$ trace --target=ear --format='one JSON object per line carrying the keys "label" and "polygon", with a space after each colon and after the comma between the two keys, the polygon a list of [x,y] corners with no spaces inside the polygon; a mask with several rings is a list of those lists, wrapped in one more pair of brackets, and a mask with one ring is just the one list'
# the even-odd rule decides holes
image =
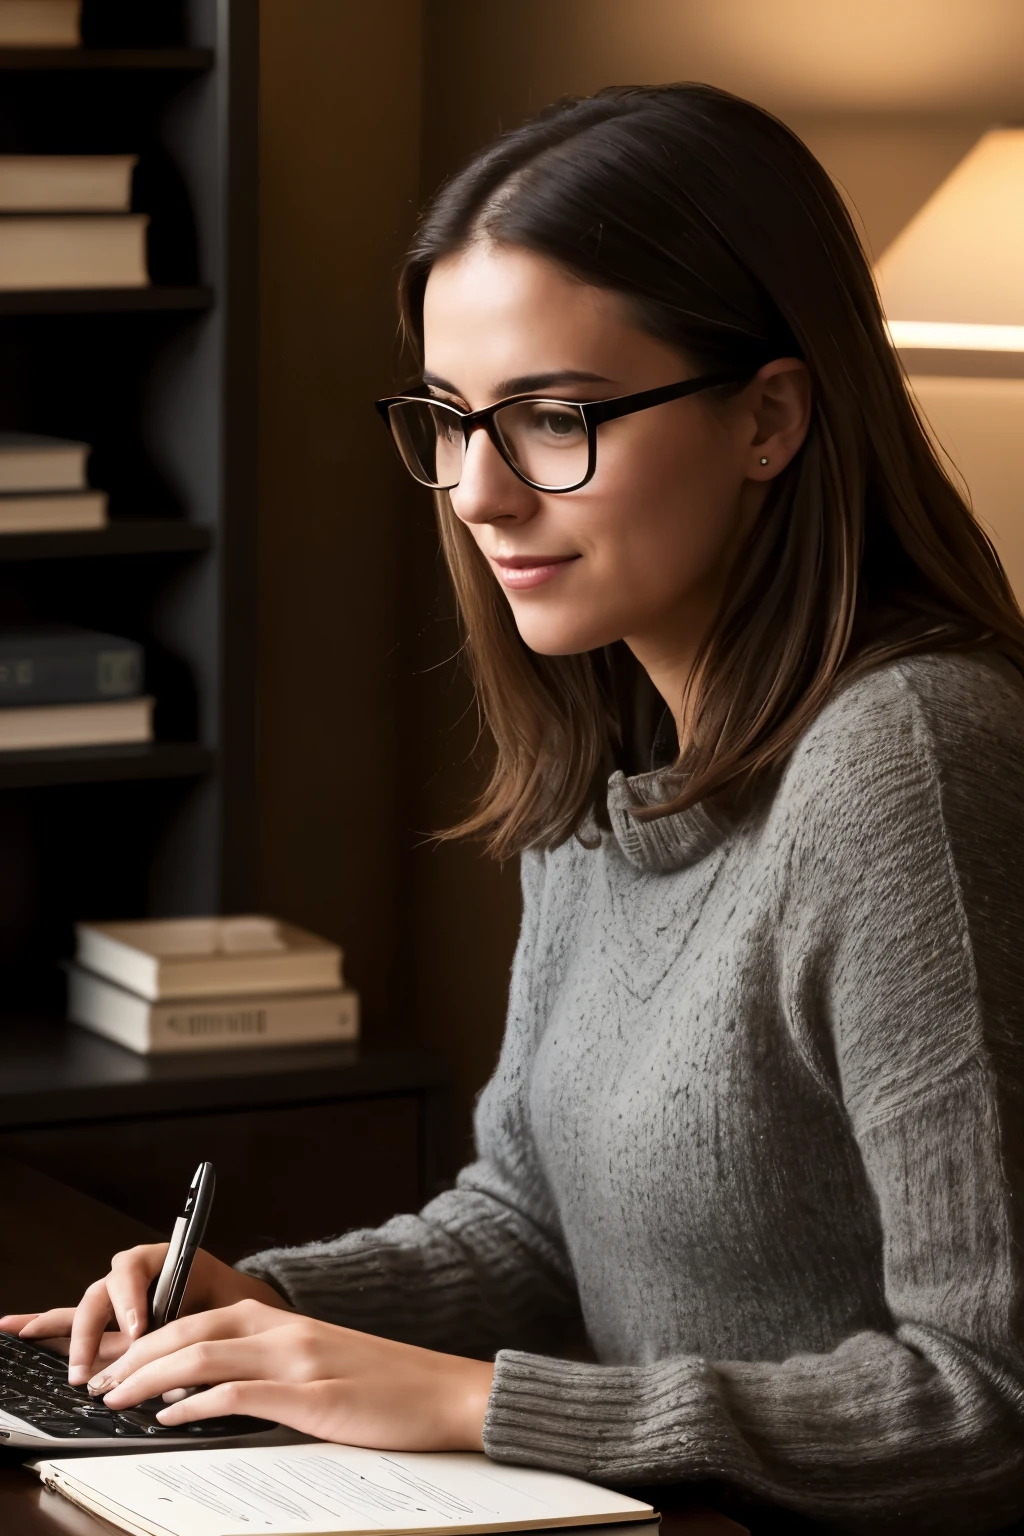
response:
{"label": "ear", "polygon": [[765,364],[744,391],[753,425],[748,451],[749,461],[746,472],[749,479],[764,482],[771,480],[785,468],[802,446],[809,428],[811,415],[811,388],[809,374],[805,364],[797,358],[780,358]]}

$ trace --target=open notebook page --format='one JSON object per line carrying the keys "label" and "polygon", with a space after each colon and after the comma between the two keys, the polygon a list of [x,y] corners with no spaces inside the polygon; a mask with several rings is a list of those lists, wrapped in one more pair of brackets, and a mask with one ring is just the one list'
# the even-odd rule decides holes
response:
{"label": "open notebook page", "polygon": [[258,1532],[268,1536],[303,1536],[323,1533],[438,1532],[451,1530],[472,1533],[653,1519],[651,1506],[592,1484],[552,1473],[494,1462],[476,1453],[385,1453],[318,1442],[280,1447],[90,1456],[38,1462],[36,1468],[46,1484],[120,1527],[147,1536],[240,1536]]}

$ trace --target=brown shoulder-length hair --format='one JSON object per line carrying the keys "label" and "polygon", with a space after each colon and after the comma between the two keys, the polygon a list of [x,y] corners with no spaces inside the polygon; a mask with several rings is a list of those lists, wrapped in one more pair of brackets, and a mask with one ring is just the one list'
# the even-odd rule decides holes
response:
{"label": "brown shoulder-length hair", "polygon": [[[731,582],[690,677],[686,701],[688,726],[674,797],[638,815],[665,816],[705,799],[734,806],[779,766],[840,681],[886,660],[924,650],[993,648],[1024,668],[1024,621],[995,552],[929,443],[886,331],[871,272],[849,214],[828,175],[797,136],[759,107],[706,84],[609,88],[590,98],[567,100],[502,136],[443,187],[423,218],[400,280],[400,303],[406,335],[421,354],[423,294],[433,264],[480,238],[540,253],[581,280],[627,297],[644,329],[676,346],[699,372],[756,370],[768,356],[803,358],[812,383],[813,415],[806,442],[775,482],[750,538],[733,560]],[[502,859],[530,845],[555,846],[578,829],[589,811],[602,823],[607,775],[616,766],[636,766],[637,723],[647,681],[622,643],[570,657],[538,655],[523,644],[501,591],[445,493],[437,495],[440,535],[457,596],[468,664],[494,748],[490,779],[471,815],[445,835],[476,834]]]}

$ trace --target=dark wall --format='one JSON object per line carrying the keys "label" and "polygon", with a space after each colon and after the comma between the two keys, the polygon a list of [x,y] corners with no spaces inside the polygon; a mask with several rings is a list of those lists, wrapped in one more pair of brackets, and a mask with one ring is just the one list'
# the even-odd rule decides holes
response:
{"label": "dark wall", "polygon": [[418,0],[368,6],[345,0],[261,0],[261,392],[259,858],[262,905],[338,940],[345,948],[347,972],[364,997],[367,1043],[408,1034],[449,1054],[455,1074],[453,1112],[444,1128],[443,1161],[451,1173],[467,1153],[471,1101],[493,1065],[503,1022],[508,969],[518,921],[517,871],[500,872],[474,848],[436,845],[429,834],[459,818],[480,780],[470,757],[476,733],[466,682],[450,659],[457,646],[447,582],[439,558],[429,495],[406,483],[369,403],[403,377],[395,324],[394,277],[420,202],[420,153],[431,133],[421,116],[421,8]]}
{"label": "dark wall", "polygon": [[260,890],[263,906],[341,942],[348,974],[364,997],[367,1040],[380,1042],[398,1019],[399,924],[399,563],[409,494],[371,403],[390,383],[395,340],[393,274],[411,230],[418,193],[420,58],[420,0],[392,0],[384,7],[341,0],[261,0],[261,357],[259,670],[260,698],[258,765]]}

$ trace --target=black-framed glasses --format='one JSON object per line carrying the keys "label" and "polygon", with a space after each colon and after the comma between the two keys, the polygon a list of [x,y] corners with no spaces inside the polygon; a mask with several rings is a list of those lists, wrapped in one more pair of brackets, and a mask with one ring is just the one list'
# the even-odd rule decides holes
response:
{"label": "black-framed glasses", "polygon": [[588,483],[595,473],[598,425],[721,385],[741,382],[753,376],[753,372],[712,374],[607,400],[580,402],[535,395],[515,395],[476,412],[467,412],[423,394],[404,394],[374,402],[407,469],[418,482],[433,489],[452,490],[459,484],[471,434],[478,428],[485,430],[494,446],[518,478],[534,489],[556,493],[575,491]]}

